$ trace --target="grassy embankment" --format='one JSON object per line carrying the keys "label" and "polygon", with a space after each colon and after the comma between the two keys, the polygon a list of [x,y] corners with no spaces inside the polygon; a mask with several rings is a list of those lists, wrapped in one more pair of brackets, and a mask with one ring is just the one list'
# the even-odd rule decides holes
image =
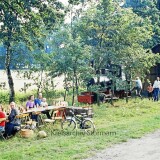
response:
{"label": "grassy embankment", "polygon": [[48,131],[48,137],[44,139],[38,139],[36,136],[32,138],[28,139],[21,138],[18,136],[6,141],[0,141],[0,159],[3,160],[39,160],[47,160],[52,159],[63,160],[82,159],[88,156],[92,156],[98,150],[100,150],[115,143],[123,142],[130,138],[138,138],[147,133],[152,132],[160,128],[160,102],[152,102],[146,99],[143,100],[136,99],[130,100],[126,105],[125,100],[121,100],[115,103],[114,107],[106,103],[99,106],[93,105],[95,114],[93,120],[96,126],[96,135],[76,135],[76,133],[69,135],[65,135],[65,133],[60,135],[54,134],[55,132]]}

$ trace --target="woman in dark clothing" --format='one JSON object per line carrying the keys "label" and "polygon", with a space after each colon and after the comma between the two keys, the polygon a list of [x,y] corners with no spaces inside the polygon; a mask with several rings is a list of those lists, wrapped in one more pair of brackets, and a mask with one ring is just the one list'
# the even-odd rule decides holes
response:
{"label": "woman in dark clothing", "polygon": [[5,135],[6,137],[10,136],[15,135],[18,130],[20,127],[17,126],[20,126],[20,120],[16,118],[16,115],[20,114],[19,113],[15,106],[15,102],[11,102],[10,105],[10,109],[11,109],[9,114],[7,122],[5,128]]}

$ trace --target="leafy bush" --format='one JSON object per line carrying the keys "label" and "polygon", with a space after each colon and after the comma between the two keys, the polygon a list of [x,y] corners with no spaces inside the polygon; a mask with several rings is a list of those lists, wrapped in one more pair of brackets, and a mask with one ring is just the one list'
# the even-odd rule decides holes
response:
{"label": "leafy bush", "polygon": [[[17,92],[15,96],[15,102],[17,103],[21,103],[26,102],[30,94],[34,94],[33,93],[29,93],[25,94],[27,93]],[[0,94],[0,103],[3,104],[9,104],[9,93],[5,91],[1,91]]]}
{"label": "leafy bush", "polygon": [[9,93],[5,91],[1,91],[0,94],[0,103],[2,104],[6,104],[7,103],[8,105],[9,101]]}
{"label": "leafy bush", "polygon": [[[17,92],[15,97],[15,102],[19,104],[19,103],[21,104],[25,102],[28,100],[29,95],[32,95],[28,93],[26,94],[26,93],[22,93],[22,92],[20,93],[20,92]],[[32,94],[33,94],[33,93]]]}
{"label": "leafy bush", "polygon": [[[50,104],[54,103],[53,102],[53,100],[60,98],[63,98],[64,96],[64,91],[60,90],[59,91],[51,90],[52,91],[42,92],[43,93],[43,97],[47,98],[47,102]],[[30,92],[25,93],[23,92],[16,92],[15,97],[15,102],[18,104],[22,104],[26,103],[26,100],[27,102],[29,96],[32,95],[34,95],[36,99],[37,95],[36,91],[32,91]],[[1,91],[0,94],[0,103],[3,104],[9,104],[9,93],[6,91]],[[69,97],[67,98],[71,97],[71,95],[70,97],[71,93],[68,93],[68,95]]]}

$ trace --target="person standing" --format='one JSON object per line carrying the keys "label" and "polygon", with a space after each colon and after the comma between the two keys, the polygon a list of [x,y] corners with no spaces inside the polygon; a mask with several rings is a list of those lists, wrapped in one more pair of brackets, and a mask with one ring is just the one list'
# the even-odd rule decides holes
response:
{"label": "person standing", "polygon": [[153,91],[153,88],[151,83],[150,82],[148,88],[147,86],[148,96],[149,100],[152,99],[153,94],[152,96]]}
{"label": "person standing", "polygon": [[130,91],[133,92],[131,91],[136,90],[136,95],[140,96],[138,97],[143,97],[141,95],[142,87],[142,83],[139,77],[136,77],[136,80],[131,80],[135,82],[135,87]]}
{"label": "person standing", "polygon": [[154,82],[153,86],[154,96],[154,101],[158,101],[159,99],[159,92],[160,84],[159,77],[157,77],[157,78]]}

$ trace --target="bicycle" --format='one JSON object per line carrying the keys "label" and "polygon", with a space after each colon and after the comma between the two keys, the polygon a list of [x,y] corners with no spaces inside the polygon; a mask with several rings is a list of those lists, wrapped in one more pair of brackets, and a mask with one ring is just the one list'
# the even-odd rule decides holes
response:
{"label": "bicycle", "polygon": [[74,114],[74,110],[70,110],[71,116],[72,117],[66,117],[66,119],[62,121],[61,126],[63,130],[72,131],[78,128],[85,131],[85,132],[90,133],[94,133],[95,131],[95,126],[92,120],[90,119],[92,118],[87,118],[89,117],[85,114],[87,113],[81,113],[81,115],[76,115]]}

